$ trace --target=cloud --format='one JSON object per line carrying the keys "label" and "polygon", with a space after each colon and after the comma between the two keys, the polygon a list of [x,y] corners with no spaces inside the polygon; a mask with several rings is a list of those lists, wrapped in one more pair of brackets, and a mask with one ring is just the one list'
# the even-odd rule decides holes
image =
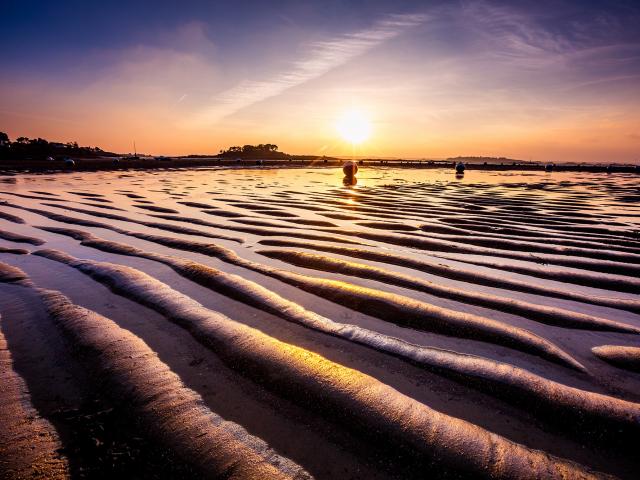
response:
{"label": "cloud", "polygon": [[309,43],[305,47],[306,53],[304,58],[293,63],[290,69],[266,80],[246,80],[234,87],[221,93],[213,98],[211,106],[198,113],[193,120],[196,125],[211,124],[254,104],[281,94],[289,89],[317,78],[375,47],[400,35],[407,30],[427,22],[428,16],[421,14],[393,14],[378,21],[369,29],[341,35],[330,40]]}
{"label": "cloud", "polygon": [[494,58],[505,61],[512,65],[536,68],[549,63],[575,50],[575,46],[566,36],[555,34],[533,21],[532,17],[525,11],[521,11],[507,6],[500,6],[480,1],[466,4],[462,10],[464,23],[469,26],[484,39],[483,45],[488,48]]}

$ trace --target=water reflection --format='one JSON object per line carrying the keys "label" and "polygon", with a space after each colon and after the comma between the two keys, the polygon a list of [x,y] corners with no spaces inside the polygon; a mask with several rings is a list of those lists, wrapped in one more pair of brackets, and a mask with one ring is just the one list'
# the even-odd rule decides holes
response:
{"label": "water reflection", "polygon": [[345,176],[343,179],[343,185],[350,187],[357,185],[358,181],[356,177],[354,176]]}

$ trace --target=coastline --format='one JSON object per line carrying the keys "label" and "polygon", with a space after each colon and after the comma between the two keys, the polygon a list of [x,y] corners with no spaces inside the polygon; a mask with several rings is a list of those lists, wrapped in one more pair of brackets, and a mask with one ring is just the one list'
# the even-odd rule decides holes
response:
{"label": "coastline", "polygon": [[[320,158],[309,160],[308,158],[279,160],[271,159],[230,159],[210,157],[204,158],[184,158],[156,159],[147,157],[135,159],[92,158],[74,158],[74,166],[67,166],[64,161],[25,160],[3,161],[0,165],[0,171],[3,175],[27,172],[97,171],[136,170],[147,170],[204,167],[257,167],[284,168],[341,167],[345,159],[330,159]],[[385,166],[396,168],[439,169],[448,167],[453,169],[455,161],[405,160],[358,159],[358,165]],[[640,173],[640,165],[564,164],[554,164],[553,171],[571,171],[601,173]],[[476,163],[465,163],[466,170],[507,171],[545,171],[545,164],[518,163],[514,162],[494,163]]]}

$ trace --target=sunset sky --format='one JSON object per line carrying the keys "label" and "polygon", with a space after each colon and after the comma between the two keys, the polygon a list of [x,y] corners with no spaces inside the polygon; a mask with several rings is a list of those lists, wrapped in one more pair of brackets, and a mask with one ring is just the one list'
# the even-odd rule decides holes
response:
{"label": "sunset sky", "polygon": [[154,154],[214,153],[233,144],[276,143],[285,152],[334,155],[352,154],[352,146],[338,135],[335,124],[348,111],[356,111],[371,122],[370,137],[355,148],[357,154],[388,157],[437,158],[460,155],[488,155],[547,161],[640,161],[640,3],[636,1],[441,2],[411,1],[253,1],[112,2],[4,0],[0,17],[0,131],[6,131],[12,139],[21,135],[97,146],[117,152],[131,152],[134,139],[139,151]]}

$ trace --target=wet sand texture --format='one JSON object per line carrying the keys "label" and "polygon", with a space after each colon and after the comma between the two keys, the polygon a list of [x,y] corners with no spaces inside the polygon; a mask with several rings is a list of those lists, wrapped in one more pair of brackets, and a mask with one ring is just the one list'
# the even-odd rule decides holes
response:
{"label": "wet sand texture", "polygon": [[[339,417],[347,415],[356,420],[354,426],[376,433],[389,441],[396,441],[441,467],[475,475],[479,478],[600,478],[601,475],[585,470],[580,466],[509,441],[469,423],[439,413],[405,396],[372,378],[329,361],[320,356],[294,346],[285,344],[210,310],[143,273],[127,267],[88,261],[77,261],[60,252],[40,251],[47,258],[73,265],[95,278],[108,284],[117,292],[154,309],[181,325],[232,365],[243,370],[269,387],[308,403],[314,399],[324,399],[322,408]],[[88,318],[85,310],[68,316],[64,307],[60,311],[60,296],[44,297],[53,316],[62,315],[58,320],[73,325],[75,320]],[[85,332],[94,341],[104,342],[105,331]],[[125,348],[125,352],[135,359],[136,354]],[[126,374],[130,374],[131,362],[127,362]],[[107,338],[105,347],[111,344]],[[141,373],[144,380],[147,372]]]}
{"label": "wet sand texture", "polygon": [[634,447],[640,430],[640,212],[636,175],[630,173],[469,171],[457,178],[452,170],[361,166],[357,182],[343,182],[341,169],[272,169],[266,165],[182,169],[173,165],[165,170],[20,174],[0,181],[0,361],[1,365],[0,478],[66,478],[96,475],[189,478],[345,478],[377,480],[404,478],[636,478],[640,463]]}

